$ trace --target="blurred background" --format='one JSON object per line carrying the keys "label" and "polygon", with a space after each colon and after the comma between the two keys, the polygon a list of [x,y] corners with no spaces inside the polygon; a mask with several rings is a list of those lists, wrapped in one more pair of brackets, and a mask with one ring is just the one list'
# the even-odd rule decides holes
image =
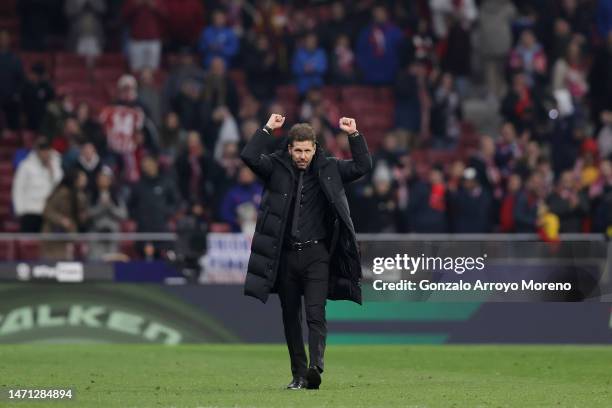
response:
{"label": "blurred background", "polygon": [[[243,146],[272,113],[286,114],[288,124],[269,139],[269,152],[277,149],[291,123],[309,121],[329,154],[350,159],[347,137],[336,127],[340,116],[354,117],[374,156],[374,172],[346,188],[356,229],[369,259],[384,251],[384,242],[462,241],[543,242],[530,256],[545,261],[565,247],[564,265],[589,263],[599,277],[608,270],[608,238],[612,233],[612,0],[417,0],[413,1],[151,0],[2,0],[0,6],[0,277],[5,283],[0,312],[18,324],[26,307],[38,320],[58,308],[65,330],[47,332],[49,337],[68,335],[72,313],[85,313],[81,302],[103,301],[110,308],[145,290],[155,291],[146,299],[175,299],[232,326],[235,340],[282,341],[279,317],[268,318],[269,336],[243,328],[262,318],[262,309],[239,296],[263,187],[238,156]],[[339,320],[337,331],[368,333],[391,330],[381,341],[501,341],[518,332],[516,341],[610,341],[612,320],[606,304],[541,306],[523,310],[530,320],[558,315],[549,328],[504,326],[509,331],[487,332],[476,328],[509,323],[498,316],[522,305],[478,304],[457,308],[423,304],[401,313],[402,305],[375,306],[376,313],[364,317],[359,310],[332,301],[330,321]],[[66,300],[66,286],[38,286],[15,281],[93,282]],[[0,341],[25,341],[18,331],[7,331],[7,318],[0,322]],[[104,281],[163,283],[158,286],[135,285],[119,290]],[[562,326],[568,314],[585,327]],[[371,323],[377,318],[395,321],[397,325]],[[521,256],[520,244],[509,251],[515,259]],[[231,324],[231,311],[238,311],[242,317]],[[156,340],[150,331],[140,341]],[[357,336],[339,337],[337,341],[353,341]]]}

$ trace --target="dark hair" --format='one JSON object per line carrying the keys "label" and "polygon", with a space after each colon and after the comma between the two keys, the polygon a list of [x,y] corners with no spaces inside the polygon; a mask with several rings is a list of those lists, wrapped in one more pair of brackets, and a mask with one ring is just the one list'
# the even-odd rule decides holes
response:
{"label": "dark hair", "polygon": [[307,123],[299,123],[292,126],[289,131],[288,138],[289,145],[293,145],[294,142],[309,141],[316,145],[316,136],[314,131],[311,125]]}

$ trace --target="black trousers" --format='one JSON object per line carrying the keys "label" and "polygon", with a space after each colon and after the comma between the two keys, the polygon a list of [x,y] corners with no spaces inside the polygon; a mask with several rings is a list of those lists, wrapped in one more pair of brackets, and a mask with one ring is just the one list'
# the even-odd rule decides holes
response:
{"label": "black trousers", "polygon": [[21,232],[33,233],[37,233],[41,232],[43,220],[42,216],[37,214],[25,214],[19,217],[20,227]]}
{"label": "black trousers", "polygon": [[318,366],[322,373],[324,366],[324,354],[327,332],[325,313],[329,273],[329,254],[326,247],[322,242],[313,246],[299,250],[284,249],[281,258],[278,292],[281,303],[284,331],[290,357],[292,373],[294,377],[304,377],[308,366],[306,356],[302,331],[302,294],[304,299],[308,332],[308,338],[310,366]]}

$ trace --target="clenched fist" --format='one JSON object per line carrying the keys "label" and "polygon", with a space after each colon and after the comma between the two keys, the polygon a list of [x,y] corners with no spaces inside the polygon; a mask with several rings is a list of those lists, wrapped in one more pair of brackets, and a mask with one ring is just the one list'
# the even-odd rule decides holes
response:
{"label": "clenched fist", "polygon": [[355,119],[351,118],[343,117],[339,119],[339,126],[341,130],[349,134],[349,135],[356,132],[357,131]]}
{"label": "clenched fist", "polygon": [[285,117],[279,114],[272,114],[269,119],[266,125],[267,126],[274,130],[283,126],[285,119]]}

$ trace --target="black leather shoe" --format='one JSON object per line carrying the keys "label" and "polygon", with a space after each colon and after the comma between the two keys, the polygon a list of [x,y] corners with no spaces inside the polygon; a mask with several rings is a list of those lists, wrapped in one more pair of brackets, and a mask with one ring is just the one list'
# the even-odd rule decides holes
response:
{"label": "black leather shoe", "polygon": [[292,382],[288,384],[286,388],[292,390],[305,389],[307,384],[306,380],[303,378],[294,378]]}
{"label": "black leather shoe", "polygon": [[321,372],[318,367],[314,366],[315,367],[309,367],[306,376],[307,385],[307,389],[319,389],[319,387],[321,383]]}

